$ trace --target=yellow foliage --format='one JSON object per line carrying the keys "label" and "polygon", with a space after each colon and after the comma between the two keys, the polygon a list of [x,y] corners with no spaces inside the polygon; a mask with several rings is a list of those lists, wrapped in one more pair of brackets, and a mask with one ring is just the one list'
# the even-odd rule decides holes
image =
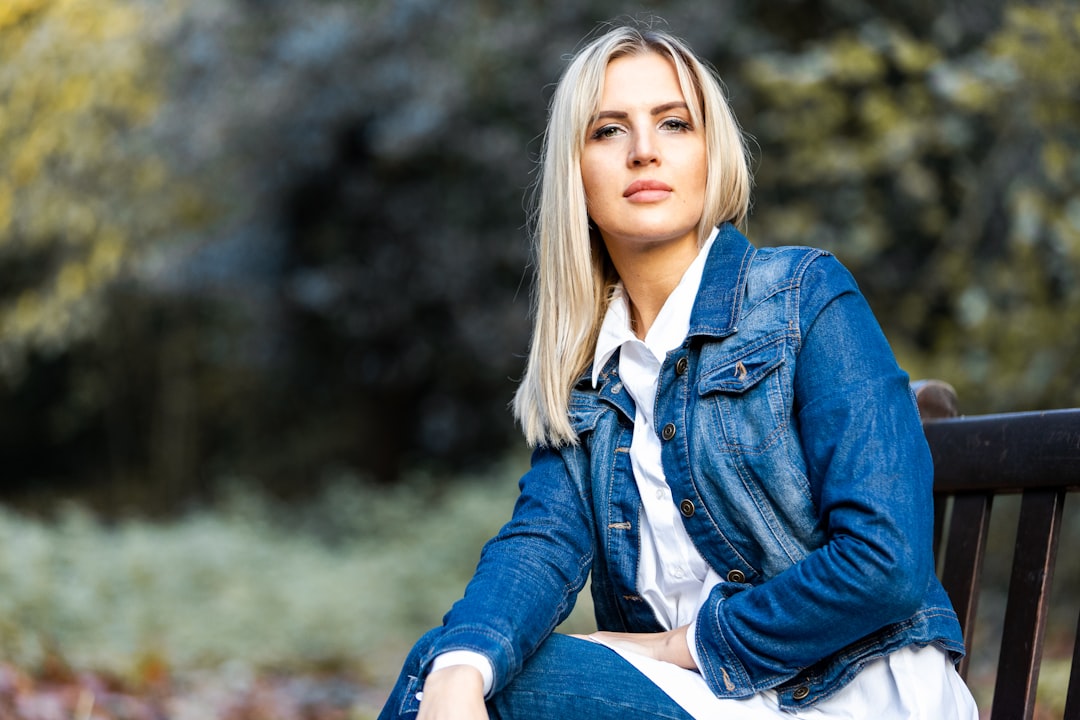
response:
{"label": "yellow foliage", "polygon": [[57,300],[63,301],[71,301],[82,297],[87,288],[87,272],[82,264],[75,262],[70,262],[61,269],[57,278],[56,287]]}
{"label": "yellow foliage", "polygon": [[1062,213],[1055,217],[1051,226],[1059,248],[1071,263],[1080,263],[1080,200],[1074,199],[1067,204]]}
{"label": "yellow foliage", "polygon": [[956,69],[951,74],[950,92],[949,96],[951,101],[959,108],[967,112],[975,113],[991,111],[997,107],[1001,94],[998,88],[988,83],[985,79],[966,69]]}
{"label": "yellow foliage", "polygon": [[[1011,6],[1007,12],[1005,27],[988,45],[995,56],[1008,58],[1015,64],[1026,85],[1043,98],[1038,109],[1054,122],[1069,122],[1070,116],[1075,119],[1078,113],[1076,99],[1080,84],[1080,78],[1073,68],[1080,67],[1080,7],[1059,2],[1044,6]],[[1052,105],[1054,111],[1050,112],[1048,105]]]}
{"label": "yellow foliage", "polygon": [[1043,145],[1040,155],[1042,167],[1049,180],[1057,185],[1064,185],[1068,180],[1068,174],[1074,154],[1066,144],[1056,139],[1051,139]]}
{"label": "yellow foliage", "polygon": [[923,73],[942,60],[941,52],[932,45],[915,40],[908,33],[892,26],[889,30],[890,56],[901,71],[913,75]]}
{"label": "yellow foliage", "polygon": [[907,108],[900,107],[888,88],[880,87],[864,92],[859,103],[859,114],[862,121],[873,133],[880,134],[886,132],[907,117]]}
{"label": "yellow foliage", "polygon": [[92,101],[92,87],[90,78],[83,76],[71,76],[64,79],[57,89],[50,112],[60,114],[78,112],[86,108]]}
{"label": "yellow foliage", "polygon": [[10,223],[11,219],[13,200],[13,193],[10,185],[4,178],[0,178],[0,237],[5,233]]}
{"label": "yellow foliage", "polygon": [[4,31],[8,28],[19,23],[31,14],[39,10],[46,4],[44,0],[6,0],[0,4],[0,32]]}
{"label": "yellow foliage", "polygon": [[101,282],[114,276],[121,268],[124,252],[124,239],[122,233],[113,227],[104,227],[99,234],[99,241],[93,246],[88,263],[89,273],[93,282]]}
{"label": "yellow foliage", "polygon": [[1019,31],[1035,40],[1043,39],[1058,35],[1060,18],[1056,17],[1059,12],[1071,12],[1075,15],[1075,9],[1069,7],[1062,2],[1045,7],[1011,4],[1006,10],[1006,25],[1015,31]]}
{"label": "yellow foliage", "polygon": [[145,154],[132,141],[139,129],[155,119],[162,91],[153,47],[154,23],[163,23],[170,3],[150,4],[137,0],[1,0],[0,5],[0,273],[5,271],[4,261],[18,263],[21,255],[32,252],[39,277],[18,277],[0,288],[0,374],[11,369],[25,349],[58,347],[88,331],[103,289],[116,278],[139,247],[156,229],[169,226],[176,213],[199,202],[161,191],[170,184],[168,165],[162,158]]}
{"label": "yellow foliage", "polygon": [[886,68],[884,60],[877,49],[869,46],[852,37],[844,36],[832,42],[829,47],[829,57],[833,77],[842,82],[864,84],[876,81],[884,75]]}
{"label": "yellow foliage", "polygon": [[12,310],[0,317],[0,326],[6,334],[10,333],[18,335],[30,334],[37,324],[40,313],[41,302],[39,295],[36,291],[30,290],[20,294]]}

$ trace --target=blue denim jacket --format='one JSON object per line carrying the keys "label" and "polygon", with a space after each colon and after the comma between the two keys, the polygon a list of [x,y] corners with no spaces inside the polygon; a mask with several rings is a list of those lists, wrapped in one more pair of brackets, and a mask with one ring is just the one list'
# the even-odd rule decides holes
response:
{"label": "blue denim jacket", "polygon": [[[724,224],[709,255],[685,342],[667,357],[660,371],[655,416],[665,474],[690,536],[704,559],[726,580],[715,587],[696,621],[696,644],[703,677],[717,696],[737,698],[775,687],[783,708],[804,707],[835,694],[869,661],[904,646],[935,643],[958,656],[964,650],[956,615],[934,572],[932,549],[932,464],[908,381],[850,274],[827,252],[805,248],[756,249],[734,227]],[[494,692],[506,685],[540,643],[568,615],[589,574],[599,629],[641,632],[662,631],[651,609],[635,591],[640,503],[628,458],[635,407],[618,379],[618,353],[604,367],[595,390],[587,372],[571,395],[570,412],[579,445],[535,450],[510,522],[487,544],[465,595],[444,618],[444,631],[430,654],[465,648],[489,657],[495,672]]]}

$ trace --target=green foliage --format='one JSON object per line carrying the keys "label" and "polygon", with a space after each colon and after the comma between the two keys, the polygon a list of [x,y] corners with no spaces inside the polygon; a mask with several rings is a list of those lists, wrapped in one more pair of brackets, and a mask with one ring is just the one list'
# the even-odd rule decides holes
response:
{"label": "green foliage", "polygon": [[415,477],[391,491],[377,490],[345,476],[317,499],[299,505],[282,503],[237,484],[220,510],[197,512],[163,525],[134,520],[108,524],[73,506],[54,524],[0,510],[0,654],[25,668],[39,666],[51,652],[77,668],[103,670],[131,678],[146,661],[162,662],[176,672],[219,667],[233,660],[256,669],[306,671],[330,664],[386,683],[411,642],[440,621],[442,614],[459,596],[476,562],[480,546],[510,514],[520,462],[486,476],[458,479],[450,493],[432,478]]}

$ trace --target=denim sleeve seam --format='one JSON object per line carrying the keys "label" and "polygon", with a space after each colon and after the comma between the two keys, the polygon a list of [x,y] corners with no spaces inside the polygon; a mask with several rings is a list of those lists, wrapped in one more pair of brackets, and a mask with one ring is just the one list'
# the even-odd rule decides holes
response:
{"label": "denim sleeve seam", "polygon": [[[828,284],[829,292],[827,300],[813,313],[814,317],[810,319],[810,326],[823,310],[837,298],[849,292],[858,292],[858,287],[850,273],[832,254],[824,251],[814,253],[807,253],[801,260],[794,273],[796,279],[793,285],[795,299],[793,305],[794,322],[796,330],[796,352],[800,351],[806,331],[803,326],[803,306],[805,299],[804,291],[808,285],[816,288]],[[809,283],[807,277],[817,260],[832,259],[838,269],[850,279],[850,284],[846,282],[842,284],[835,282],[837,272],[830,272],[826,267],[821,267],[817,270],[826,282],[820,283]]]}

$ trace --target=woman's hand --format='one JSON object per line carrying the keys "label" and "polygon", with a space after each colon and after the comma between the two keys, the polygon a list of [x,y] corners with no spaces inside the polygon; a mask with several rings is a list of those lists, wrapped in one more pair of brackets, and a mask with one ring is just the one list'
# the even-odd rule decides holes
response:
{"label": "woman's hand", "polygon": [[687,644],[687,625],[670,631],[657,633],[636,633],[596,632],[586,636],[578,635],[577,637],[597,640],[611,647],[632,652],[679,666],[687,669],[698,670]]}
{"label": "woman's hand", "polygon": [[466,665],[453,665],[431,673],[425,680],[417,720],[485,720],[489,717],[483,697],[483,678],[476,668]]}

